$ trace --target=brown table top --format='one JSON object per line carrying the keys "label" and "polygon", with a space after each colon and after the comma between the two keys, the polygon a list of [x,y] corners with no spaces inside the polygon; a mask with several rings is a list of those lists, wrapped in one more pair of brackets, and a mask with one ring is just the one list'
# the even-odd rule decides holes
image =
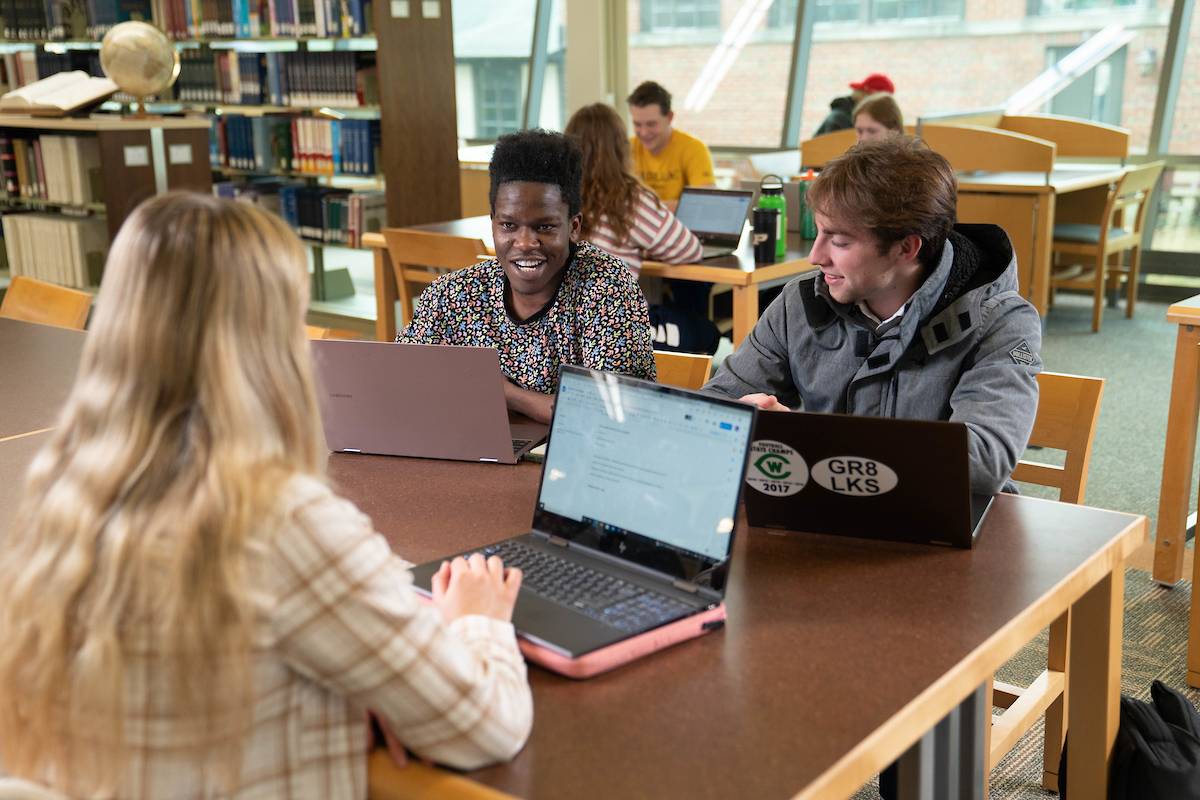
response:
{"label": "brown table top", "polygon": [[[684,278],[738,286],[748,286],[800,274],[813,268],[807,259],[813,241],[803,239],[797,234],[789,233],[789,247],[784,261],[756,268],[748,236],[743,238],[742,246],[730,256],[709,259],[697,264],[671,265],[650,261],[644,262],[641,271],[645,275]],[[490,217],[483,215],[445,222],[411,226],[415,229],[479,239],[490,249],[493,245]],[[369,246],[385,246],[380,235],[377,245],[373,244],[376,240],[366,236],[363,244]]]}
{"label": "brown table top", "polygon": [[16,511],[16,507],[22,492],[26,470],[34,457],[50,436],[50,432],[42,432],[0,442],[0,539],[1,541]]}
{"label": "brown table top", "polygon": [[[582,683],[530,667],[535,696],[535,727],[529,744],[511,764],[470,773],[472,778],[522,797],[770,797],[846,795],[902,752],[1074,600],[1125,558],[1145,537],[1145,518],[1003,494],[996,501],[972,551],[748,529],[740,519],[727,598],[727,628]],[[498,466],[366,456],[331,455],[328,469],[334,485],[367,513],[399,554],[417,563],[526,531],[530,523],[540,472],[536,465]]]}
{"label": "brown table top", "polygon": [[74,382],[85,336],[85,332],[0,318],[0,403],[0,439],[52,426]]}
{"label": "brown table top", "polygon": [[1177,324],[1187,324],[1191,325],[1200,324],[1200,295],[1196,295],[1171,305],[1168,309],[1167,318],[1169,322]]}

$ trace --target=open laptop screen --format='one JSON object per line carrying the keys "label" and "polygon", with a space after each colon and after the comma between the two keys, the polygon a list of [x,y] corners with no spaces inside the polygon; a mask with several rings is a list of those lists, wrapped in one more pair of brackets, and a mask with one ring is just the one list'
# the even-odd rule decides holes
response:
{"label": "open laptop screen", "polygon": [[741,235],[753,196],[753,191],[727,191],[712,189],[684,188],[675,213],[685,227],[697,234],[705,234],[736,238]]}
{"label": "open laptop screen", "polygon": [[626,377],[563,366],[534,522],[536,529],[633,560],[684,579],[729,557],[740,489],[743,482],[754,415],[751,407]]}

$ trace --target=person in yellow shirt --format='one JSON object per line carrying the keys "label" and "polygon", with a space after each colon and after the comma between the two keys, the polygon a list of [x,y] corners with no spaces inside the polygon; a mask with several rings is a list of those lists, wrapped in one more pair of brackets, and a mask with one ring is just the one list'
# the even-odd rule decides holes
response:
{"label": "person in yellow shirt", "polygon": [[712,159],[707,146],[697,138],[672,127],[671,94],[655,81],[644,81],[626,98],[635,133],[631,140],[633,171],[670,209],[674,209],[685,186],[714,186]]}
{"label": "person in yellow shirt", "polygon": [[[707,146],[696,137],[672,128],[671,94],[655,81],[645,81],[636,87],[627,100],[635,134],[631,139],[632,172],[660,198],[670,210],[675,211],[684,186],[709,187],[714,186],[712,159]],[[708,298],[713,284],[675,279],[667,281],[672,297],[671,305],[681,311],[703,318],[708,318]]]}

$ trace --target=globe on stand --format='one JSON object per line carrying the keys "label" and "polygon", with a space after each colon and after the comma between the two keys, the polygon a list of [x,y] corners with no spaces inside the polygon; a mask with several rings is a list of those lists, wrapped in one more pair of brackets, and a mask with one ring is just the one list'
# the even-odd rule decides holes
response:
{"label": "globe on stand", "polygon": [[135,116],[145,117],[145,98],[160,94],[174,83],[180,73],[180,61],[178,52],[164,33],[152,25],[139,21],[127,21],[112,27],[101,41],[100,62],[105,75],[124,92],[136,98],[138,111]]}

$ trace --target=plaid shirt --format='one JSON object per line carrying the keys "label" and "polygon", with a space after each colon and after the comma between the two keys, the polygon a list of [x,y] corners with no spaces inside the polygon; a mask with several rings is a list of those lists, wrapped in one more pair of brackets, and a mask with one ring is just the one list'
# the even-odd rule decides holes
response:
{"label": "plaid shirt", "polygon": [[369,708],[386,720],[399,740],[422,757],[467,770],[513,757],[524,744],[532,724],[532,698],[512,625],[475,615],[445,624],[437,610],[421,602],[413,590],[407,564],[395,555],[364,514],[314,478],[296,477],[284,490],[285,526],[258,555],[260,625],[256,633],[252,678],[256,694],[251,731],[244,745],[240,785],[232,795],[222,795],[215,777],[184,752],[194,741],[191,721],[173,715],[170,695],[164,688],[149,652],[132,654],[126,706],[126,734],[132,757],[120,797],[177,798],[228,796],[239,798],[366,798],[368,731],[364,711]]}

